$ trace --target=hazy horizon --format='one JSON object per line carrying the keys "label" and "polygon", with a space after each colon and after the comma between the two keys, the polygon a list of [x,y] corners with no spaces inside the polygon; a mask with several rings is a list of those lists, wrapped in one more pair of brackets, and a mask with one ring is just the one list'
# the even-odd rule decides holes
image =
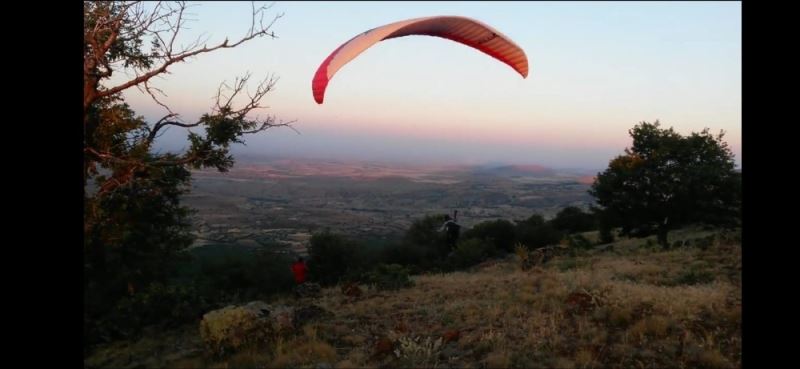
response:
{"label": "hazy horizon", "polygon": [[368,164],[383,165],[389,167],[410,167],[419,168],[423,167],[436,168],[496,168],[508,166],[540,166],[544,168],[559,171],[580,173],[585,175],[594,174],[605,169],[605,167],[582,167],[556,166],[528,161],[511,161],[495,160],[454,162],[456,161],[441,161],[437,162],[431,161],[422,162],[418,160],[399,158],[371,158],[358,156],[350,157],[328,157],[309,154],[305,155],[277,154],[249,153],[238,152],[234,154],[237,165],[268,164],[277,161],[294,161],[299,163],[310,162],[324,163],[329,162],[345,164]]}

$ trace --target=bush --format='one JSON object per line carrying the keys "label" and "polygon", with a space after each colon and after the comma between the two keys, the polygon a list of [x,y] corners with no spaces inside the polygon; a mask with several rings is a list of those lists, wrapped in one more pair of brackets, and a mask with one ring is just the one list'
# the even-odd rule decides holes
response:
{"label": "bush", "polygon": [[404,236],[403,243],[410,246],[414,246],[424,248],[426,259],[443,259],[449,252],[444,233],[439,231],[444,222],[444,215],[429,215],[421,219],[415,220]]}
{"label": "bush", "polygon": [[595,218],[592,214],[583,212],[579,207],[570,206],[563,209],[557,214],[555,218],[550,221],[554,228],[569,234],[570,233],[584,232],[596,229],[596,223]]}
{"label": "bush", "polygon": [[350,272],[354,268],[357,245],[353,242],[339,235],[325,231],[313,235],[310,241],[309,254],[310,257],[308,263],[310,279],[316,281],[322,285],[332,285],[337,283]]}
{"label": "bush", "polygon": [[413,282],[409,278],[409,270],[401,265],[395,264],[380,264],[370,272],[366,274],[365,282],[379,290],[396,290],[398,289],[412,286]]}
{"label": "bush", "polygon": [[423,247],[418,245],[397,243],[386,247],[382,251],[381,259],[384,263],[391,264],[397,264],[418,269],[424,264],[428,263],[428,251]]}
{"label": "bush", "polygon": [[102,317],[85,321],[86,333],[105,341],[120,338],[133,337],[141,333],[142,329],[149,326],[156,326],[160,328],[168,328],[175,327],[188,322],[197,321],[202,313],[208,309],[210,304],[198,294],[194,288],[185,286],[167,285],[159,283],[153,283],[143,290],[136,292],[131,296],[125,297],[119,300],[113,309]]}
{"label": "bush", "polygon": [[[92,337],[85,341],[85,348],[93,344],[120,338],[135,337],[147,326],[166,328],[197,320],[201,313],[231,302],[259,299],[277,293],[291,291],[294,284],[289,268],[291,261],[289,257],[269,252],[236,246],[220,245],[208,245],[187,252],[185,260],[179,264],[174,277],[165,282],[152,283],[141,289],[132,289],[133,293],[116,299],[110,308],[101,311],[96,308],[97,304],[85,306],[84,319],[85,337]],[[89,298],[96,300],[107,297],[85,291]]]}
{"label": "bush", "polygon": [[477,239],[469,239],[459,242],[450,260],[453,267],[458,268],[465,268],[480,263],[488,258],[492,251],[492,246],[484,241]]}
{"label": "bush", "polygon": [[529,270],[532,266],[532,262],[533,260],[530,255],[529,251],[526,246],[518,242],[515,246],[515,253],[520,264],[521,270],[525,271]]}
{"label": "bush", "polygon": [[562,238],[563,233],[554,228],[551,224],[544,221],[543,217],[537,214],[535,214],[526,220],[518,223],[516,227],[517,240],[531,248],[536,248],[559,243]]}
{"label": "bush", "polygon": [[347,270],[340,280],[340,282],[358,282],[364,274],[372,270],[374,266],[385,261],[385,250],[392,245],[383,240],[360,240],[354,244],[354,249],[349,262]]}
{"label": "bush", "polygon": [[509,252],[513,251],[513,247],[515,240],[515,229],[513,224],[506,220],[497,220],[479,223],[464,233],[464,237],[478,239],[488,243],[492,244],[495,250]]}
{"label": "bush", "polygon": [[380,261],[387,264],[397,264],[405,266],[414,272],[440,269],[445,265],[444,261],[449,252],[444,233],[439,231],[444,221],[444,215],[429,215],[423,218],[415,220],[405,233],[401,242],[388,245],[381,252]]}
{"label": "bush", "polygon": [[206,349],[211,354],[219,357],[235,351],[245,346],[265,341],[275,335],[275,329],[267,317],[270,311],[270,306],[262,302],[258,301],[244,306],[230,306],[217,310],[212,311],[204,315],[200,325],[200,334]]}
{"label": "bush", "polygon": [[199,289],[199,293],[210,301],[218,302],[237,301],[248,301],[291,290],[294,284],[290,269],[292,259],[285,255],[276,254],[267,250],[252,250],[236,246],[228,247],[219,247],[215,246],[214,249],[199,251],[192,266],[187,267],[186,275],[182,276],[182,281],[191,280]]}

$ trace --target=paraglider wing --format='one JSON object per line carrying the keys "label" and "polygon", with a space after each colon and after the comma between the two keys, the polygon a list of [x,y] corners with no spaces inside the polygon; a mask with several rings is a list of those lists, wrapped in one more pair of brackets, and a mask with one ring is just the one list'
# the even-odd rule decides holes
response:
{"label": "paraglider wing", "polygon": [[456,16],[437,16],[409,20],[393,23],[372,29],[358,35],[341,45],[326,58],[319,67],[312,82],[312,89],[315,101],[322,105],[326,88],[333,75],[343,66],[373,45],[383,40],[412,35],[424,35],[445,38],[472,47],[489,55],[508,65],[525,78],[528,74],[528,61],[525,53],[520,47],[498,31],[483,23],[469,18]]}

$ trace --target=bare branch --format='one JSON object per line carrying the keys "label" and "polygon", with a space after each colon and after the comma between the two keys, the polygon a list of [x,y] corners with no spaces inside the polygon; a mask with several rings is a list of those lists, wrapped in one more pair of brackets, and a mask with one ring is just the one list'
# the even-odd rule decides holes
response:
{"label": "bare branch", "polygon": [[171,55],[172,53],[174,42],[181,28],[182,24],[182,19],[185,8],[185,2],[181,2],[181,4],[178,15],[176,23],[174,26],[174,30],[171,38],[169,44],[166,54]]}
{"label": "bare branch", "polygon": [[255,3],[253,2],[251,2],[252,15],[251,20],[251,25],[249,29],[248,34],[252,34],[255,28],[255,19],[257,14],[255,8]]}
{"label": "bare branch", "polygon": [[218,105],[219,110],[222,110],[222,108],[227,108],[232,110],[231,107],[233,99],[245,88],[247,81],[250,79],[251,75],[248,71],[243,77],[235,79],[233,90],[227,100],[222,106]]}
{"label": "bare branch", "polygon": [[167,110],[170,115],[177,117],[178,115],[173,112],[168,106],[160,101],[155,95],[155,93],[160,93],[166,97],[167,95],[161,90],[157,88],[153,87],[149,85],[148,81],[143,83],[146,91],[157,104],[161,106],[166,110]]}
{"label": "bare branch", "polygon": [[[269,75],[259,83],[254,94],[246,90],[246,86],[253,74],[248,73],[243,76],[235,79],[231,88],[226,82],[222,82],[218,88],[215,98],[215,104],[213,111],[217,113],[228,114],[234,119],[244,120],[249,113],[256,109],[265,108],[259,103],[269,92],[273,91],[278,79],[275,75]],[[287,127],[299,134],[301,134],[290,125],[296,121],[276,123],[275,118],[270,116],[263,120],[256,119],[247,123],[247,127],[252,129],[244,130],[242,134],[250,134],[260,132],[273,127]],[[233,108],[233,102],[244,90],[247,95],[248,99],[240,108]]]}
{"label": "bare branch", "polygon": [[[266,94],[273,90],[278,78],[273,75],[269,75],[263,80],[259,84],[254,94],[252,94],[247,90],[248,100],[239,110],[232,107],[233,100],[243,91],[245,91],[246,84],[252,76],[249,72],[244,76],[236,79],[232,88],[223,82],[218,89],[214,110],[218,112],[225,111],[229,111],[235,118],[240,119],[244,118],[249,112],[255,109],[262,108],[260,102]],[[230,95],[225,97],[225,101],[222,101],[222,87],[227,87],[230,91]]]}
{"label": "bare branch", "polygon": [[[226,40],[214,46],[198,48],[199,43],[195,43],[185,50],[176,54],[171,54],[175,35],[182,27],[181,18],[186,4],[182,4],[178,12],[179,17],[178,22],[174,27],[173,33],[169,43],[166,45],[164,61],[160,66],[149,71],[143,74],[138,77],[106,90],[100,91],[96,94],[95,99],[114,94],[126,89],[144,82],[159,74],[166,72],[168,67],[176,63],[185,61],[188,58],[220,49],[233,48],[238,46],[257,37],[266,36],[275,38],[274,32],[269,31],[276,21],[284,15],[282,14],[277,14],[268,25],[255,28],[255,17],[263,17],[263,12],[270,7],[261,7],[253,11],[251,23],[251,27],[245,36],[235,42],[231,43],[226,39]],[[165,44],[164,39],[159,37],[160,43]]]}
{"label": "bare branch", "polygon": [[248,131],[243,131],[244,134],[252,134],[256,133],[272,128],[282,127],[286,127],[291,129],[300,136],[300,132],[291,125],[297,121],[293,120],[288,122],[274,123],[274,118],[270,117],[266,121],[262,122],[260,126],[256,129]]}

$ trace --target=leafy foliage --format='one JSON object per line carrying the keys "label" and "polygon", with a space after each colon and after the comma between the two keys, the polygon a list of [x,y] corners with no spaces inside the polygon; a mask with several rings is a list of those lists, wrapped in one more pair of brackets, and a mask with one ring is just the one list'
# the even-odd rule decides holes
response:
{"label": "leafy foliage", "polygon": [[668,231],[687,224],[700,223],[727,226],[736,226],[740,223],[741,205],[741,173],[735,170],[732,153],[723,139],[723,133],[714,136],[707,130],[684,137],[673,130],[660,128],[659,122],[651,123],[643,122],[629,131],[634,143],[625,153],[613,159],[606,170],[599,174],[590,191],[609,218],[614,218],[624,235],[645,236],[656,232],[660,244],[666,248]]}

